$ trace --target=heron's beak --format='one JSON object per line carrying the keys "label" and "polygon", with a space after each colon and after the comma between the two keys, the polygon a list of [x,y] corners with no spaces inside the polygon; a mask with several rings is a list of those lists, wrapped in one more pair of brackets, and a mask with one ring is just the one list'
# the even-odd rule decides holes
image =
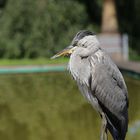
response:
{"label": "heron's beak", "polygon": [[54,56],[51,57],[51,59],[54,59],[61,56],[67,56],[71,55],[73,51],[78,47],[76,46],[68,46],[68,47],[54,55]]}

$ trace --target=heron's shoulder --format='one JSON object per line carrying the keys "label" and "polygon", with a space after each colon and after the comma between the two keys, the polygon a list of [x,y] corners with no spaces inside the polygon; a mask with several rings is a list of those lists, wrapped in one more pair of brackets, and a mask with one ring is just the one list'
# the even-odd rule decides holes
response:
{"label": "heron's shoulder", "polygon": [[112,62],[112,60],[111,60],[109,55],[101,48],[97,48],[99,49],[94,53],[93,53],[90,55],[89,60],[91,63],[91,64],[98,65],[103,64],[110,65]]}

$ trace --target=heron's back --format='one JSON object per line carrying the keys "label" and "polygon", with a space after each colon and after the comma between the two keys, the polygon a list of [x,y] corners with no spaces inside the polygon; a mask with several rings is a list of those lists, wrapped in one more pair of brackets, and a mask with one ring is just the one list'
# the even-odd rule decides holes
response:
{"label": "heron's back", "polygon": [[93,100],[90,98],[96,98],[98,101],[98,103],[102,109],[102,110],[106,115],[108,123],[108,129],[110,130],[111,134],[117,137],[121,137],[122,139],[123,140],[126,134],[128,122],[128,110],[127,112],[128,104],[128,100],[127,89],[122,75],[117,67],[106,53],[100,49],[97,52],[91,55],[86,58],[81,58],[77,55],[73,54],[70,59],[69,68],[75,80],[77,81],[79,88],[86,99],[92,104]]}

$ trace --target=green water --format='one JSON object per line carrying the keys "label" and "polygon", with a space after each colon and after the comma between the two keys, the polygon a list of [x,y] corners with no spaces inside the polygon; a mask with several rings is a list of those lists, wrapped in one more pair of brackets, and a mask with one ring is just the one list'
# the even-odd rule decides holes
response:
{"label": "green water", "polygon": [[[68,73],[47,73],[45,74],[37,74],[15,75],[0,75],[0,140],[87,140],[91,139],[94,140],[98,140],[100,135],[100,117],[85,100],[81,95],[78,90],[76,84],[69,75]],[[125,77],[129,92],[130,103],[129,114],[130,121],[129,122],[129,130],[127,136],[127,140],[140,140],[140,81],[131,78]]]}

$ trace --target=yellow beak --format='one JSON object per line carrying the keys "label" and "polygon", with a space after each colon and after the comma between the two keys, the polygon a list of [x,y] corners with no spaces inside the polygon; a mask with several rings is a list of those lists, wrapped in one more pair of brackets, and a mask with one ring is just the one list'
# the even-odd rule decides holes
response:
{"label": "yellow beak", "polygon": [[70,56],[68,55],[72,54],[72,52],[78,47],[76,46],[72,47],[74,46],[70,46],[68,47],[54,55],[54,56],[51,57],[51,59],[54,59],[58,57],[65,56]]}

